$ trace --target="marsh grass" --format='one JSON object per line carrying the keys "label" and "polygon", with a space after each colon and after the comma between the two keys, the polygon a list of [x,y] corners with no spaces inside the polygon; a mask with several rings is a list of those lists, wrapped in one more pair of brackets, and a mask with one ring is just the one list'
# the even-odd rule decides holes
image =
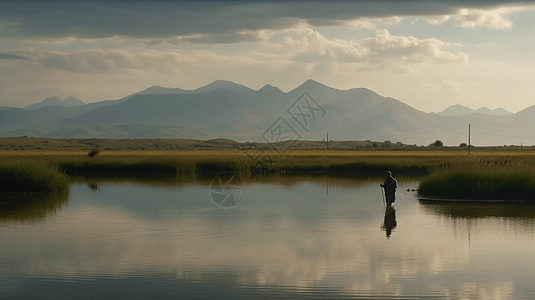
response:
{"label": "marsh grass", "polygon": [[[531,152],[480,152],[469,156],[449,151],[422,152],[418,151],[298,151],[287,151],[282,157],[273,151],[263,151],[272,158],[265,166],[275,173],[302,174],[316,174],[374,176],[382,175],[385,171],[390,170],[396,175],[420,176],[422,180],[419,190],[420,194],[444,197],[456,197],[480,199],[532,199],[535,189],[535,154]],[[227,150],[223,151],[102,151],[97,157],[89,158],[86,151],[9,151],[0,153],[0,163],[4,180],[2,186],[8,188],[12,183],[20,190],[30,191],[55,189],[43,183],[51,181],[61,182],[69,176],[106,176],[152,178],[209,175],[225,172],[236,172],[247,175],[249,168],[240,164],[238,157],[247,162],[247,151]]]}
{"label": "marsh grass", "polygon": [[57,166],[46,162],[37,160],[33,161],[19,161],[5,162],[0,163],[0,191],[4,193],[33,192],[57,192],[63,190],[67,190],[69,185],[69,178],[65,173],[61,172]]}
{"label": "marsh grass", "polygon": [[485,159],[477,158],[454,162],[450,165],[443,167],[436,167],[431,170],[429,175],[422,179],[418,191],[420,195],[448,198],[467,199],[494,200],[518,200],[535,201],[535,164],[532,158],[525,157],[521,158],[517,157],[513,158],[498,158],[494,157]]}
{"label": "marsh grass", "polygon": [[274,168],[284,173],[306,172],[317,173],[359,175],[365,174],[374,175],[378,174],[382,175],[387,171],[391,171],[397,174],[402,174],[423,175],[427,173],[429,169],[435,166],[444,164],[441,162],[436,162],[424,160],[418,161],[413,158],[387,157],[343,158],[331,158],[327,157],[322,159],[310,157],[303,159],[288,158],[275,164]]}

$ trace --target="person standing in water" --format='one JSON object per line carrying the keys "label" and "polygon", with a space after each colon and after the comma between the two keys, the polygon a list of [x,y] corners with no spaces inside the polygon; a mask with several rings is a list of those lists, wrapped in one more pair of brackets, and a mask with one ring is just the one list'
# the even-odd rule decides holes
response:
{"label": "person standing in water", "polygon": [[386,200],[387,206],[391,206],[394,201],[395,203],[395,194],[397,187],[397,180],[393,177],[391,172],[387,170],[386,174],[386,178],[383,184],[379,185],[384,189],[385,193]]}

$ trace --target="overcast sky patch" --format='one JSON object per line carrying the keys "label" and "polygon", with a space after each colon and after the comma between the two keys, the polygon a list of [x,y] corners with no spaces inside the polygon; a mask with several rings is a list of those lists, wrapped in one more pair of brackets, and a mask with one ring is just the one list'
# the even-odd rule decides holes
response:
{"label": "overcast sky patch", "polygon": [[439,22],[447,16],[458,16],[457,24],[464,27],[487,26],[501,28],[510,26],[509,21],[503,18],[502,13],[507,11],[499,8],[533,4],[533,1],[493,1],[489,0],[477,1],[378,1],[239,1],[130,2],[127,6],[124,1],[98,2],[31,2],[0,2],[0,38],[105,38],[119,36],[142,38],[170,38],[178,36],[200,36],[196,39],[189,38],[189,42],[214,43],[251,42],[259,37],[242,33],[263,30],[279,30],[292,28],[303,22],[313,26],[335,26],[361,19],[384,19],[409,16],[441,16],[442,19],[430,18],[430,22]]}
{"label": "overcast sky patch", "polygon": [[28,58],[26,57],[11,53],[0,52],[0,59],[13,60],[28,60]]}

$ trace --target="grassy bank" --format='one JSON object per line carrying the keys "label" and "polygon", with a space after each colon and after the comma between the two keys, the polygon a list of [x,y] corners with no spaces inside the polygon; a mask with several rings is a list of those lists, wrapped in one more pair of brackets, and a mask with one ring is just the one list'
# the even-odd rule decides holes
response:
{"label": "grassy bank", "polygon": [[251,168],[256,169],[267,169],[272,172],[289,174],[304,173],[377,175],[389,170],[399,174],[403,173],[421,175],[426,173],[428,169],[433,167],[447,165],[456,157],[450,153],[445,154],[437,153],[426,153],[406,151],[387,152],[383,151],[371,152],[339,151],[290,151],[281,156],[273,151],[265,151],[262,158],[247,156],[248,152],[244,151],[111,151],[104,151],[95,158],[88,157],[86,151],[30,151],[24,152],[16,151],[0,152],[0,160],[21,161],[32,161],[36,160],[45,161],[50,164],[59,166],[60,170],[71,176],[121,176],[144,177],[187,175],[208,175],[223,172],[230,172],[249,173]]}
{"label": "grassy bank", "polygon": [[450,151],[423,152],[419,151],[308,151],[304,150],[288,151],[282,157],[273,151],[263,151],[262,164],[252,164],[255,160],[248,151],[230,150],[228,151],[104,151],[93,158],[87,157],[87,151],[0,151],[0,165],[3,178],[2,191],[42,191],[64,189],[68,184],[68,176],[165,177],[211,175],[223,172],[238,172],[246,175],[250,170],[250,164],[257,168],[266,168],[271,172],[287,174],[317,174],[382,176],[387,169],[393,171],[395,176],[400,175],[420,176],[422,179],[419,191],[422,195],[445,197],[484,199],[529,199],[535,190],[535,152],[486,152],[474,153],[469,156]]}
{"label": "grassy bank", "polygon": [[535,165],[532,158],[526,159],[510,159],[504,160],[495,158],[491,160],[468,160],[462,163],[454,164],[448,167],[436,168],[430,172],[430,174],[422,179],[419,188],[419,194],[425,196],[440,197],[452,199],[505,200],[523,200],[533,202],[535,201]]}
{"label": "grassy bank", "polygon": [[5,162],[0,164],[0,191],[7,193],[32,192],[56,192],[68,189],[69,180],[68,176],[57,167],[46,162],[36,160],[32,161],[22,161]]}

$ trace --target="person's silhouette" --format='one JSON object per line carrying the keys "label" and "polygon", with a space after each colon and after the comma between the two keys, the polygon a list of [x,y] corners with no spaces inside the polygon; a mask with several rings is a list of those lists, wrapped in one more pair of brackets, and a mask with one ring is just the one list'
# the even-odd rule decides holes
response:
{"label": "person's silhouette", "polygon": [[386,200],[386,202],[387,206],[391,206],[394,201],[395,203],[395,194],[397,187],[397,180],[393,177],[391,172],[387,170],[386,174],[386,178],[383,184],[379,185],[384,189]]}
{"label": "person's silhouette", "polygon": [[387,206],[385,211],[384,222],[381,228],[385,231],[386,231],[386,235],[387,239],[389,239],[391,235],[394,228],[396,228],[397,224],[396,217],[396,212],[394,208],[390,206]]}

